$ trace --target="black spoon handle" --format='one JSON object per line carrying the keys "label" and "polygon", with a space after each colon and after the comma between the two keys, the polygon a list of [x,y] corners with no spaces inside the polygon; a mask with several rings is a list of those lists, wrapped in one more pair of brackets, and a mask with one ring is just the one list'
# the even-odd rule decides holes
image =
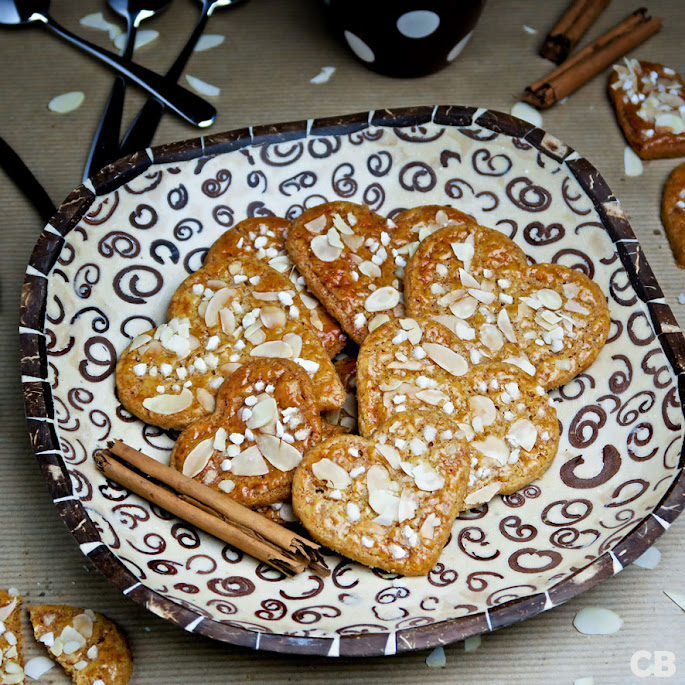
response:
{"label": "black spoon handle", "polygon": [[61,37],[112,67],[162,101],[169,108],[191,123],[200,127],[210,126],[216,116],[216,109],[209,103],[188,90],[177,84],[168,82],[160,75],[135,63],[124,60],[117,55],[80,38],[63,27],[53,20],[49,15],[41,14],[36,21],[40,21]]}
{"label": "black spoon handle", "polygon": [[[114,82],[107,102],[93,140],[84,170],[83,181],[93,175],[105,166],[119,157],[119,139],[124,105],[126,86],[126,79],[121,75],[117,75]],[[132,58],[137,31],[136,21],[131,20],[128,27],[126,42],[123,58],[128,60]]]}
{"label": "black spoon handle", "polygon": [[[148,99],[125,135],[120,150],[122,157],[148,147],[152,141],[165,109],[165,105],[154,97]],[[169,82],[176,82],[182,73],[209,19],[211,3],[205,2],[196,26],[183,49],[165,75],[164,79]]]}
{"label": "black spoon handle", "polygon": [[20,157],[4,139],[0,137],[0,165],[10,178],[34,206],[46,224],[56,212],[56,208],[45,190],[28,168]]}

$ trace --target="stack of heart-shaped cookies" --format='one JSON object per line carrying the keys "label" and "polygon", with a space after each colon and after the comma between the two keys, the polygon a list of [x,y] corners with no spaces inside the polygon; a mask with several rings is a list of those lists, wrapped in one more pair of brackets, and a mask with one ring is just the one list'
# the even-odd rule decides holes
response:
{"label": "stack of heart-shaped cookies", "polygon": [[[168,322],[134,340],[120,358],[116,373],[119,396],[126,409],[148,422],[183,431],[172,452],[171,463],[182,472],[275,519],[292,520],[292,510],[314,538],[333,549],[364,564],[407,575],[425,574],[436,562],[459,512],[488,502],[495,495],[511,493],[540,476],[555,458],[560,427],[546,390],[567,382],[593,362],[608,335],[609,319],[605,297],[597,285],[580,272],[555,264],[529,265],[525,254],[511,239],[451,207],[427,206],[402,211],[390,220],[351,202],[330,202],[307,210],[292,222],[277,218],[247,219],[228,231],[210,248],[204,267],[184,281],[170,302]],[[346,333],[353,341],[342,354]]]}

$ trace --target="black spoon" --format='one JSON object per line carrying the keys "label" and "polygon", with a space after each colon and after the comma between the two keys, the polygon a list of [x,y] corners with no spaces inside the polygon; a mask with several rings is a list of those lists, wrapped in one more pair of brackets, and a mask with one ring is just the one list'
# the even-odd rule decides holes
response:
{"label": "black spoon", "polygon": [[[125,135],[121,145],[120,154],[124,156],[145,148],[150,145],[165,109],[165,105],[157,99],[149,98]],[[163,78],[168,82],[176,82],[181,75],[211,15],[216,8],[236,6],[244,3],[248,0],[201,0],[202,8],[196,26],[183,49]]]}
{"label": "black spoon", "polygon": [[159,75],[141,66],[123,59],[117,55],[80,38],[60,25],[48,14],[49,0],[0,0],[0,25],[18,25],[38,22],[69,42],[101,60],[139,85],[189,122],[200,127],[210,126],[216,116],[216,110],[212,105],[188,90],[166,80]]}
{"label": "black spoon", "polygon": [[[83,176],[84,181],[119,156],[119,140],[126,86],[126,79],[119,74],[114,82],[104,111],[96,132],[87,160]],[[124,60],[131,60],[135,45],[136,35],[138,27],[143,20],[150,18],[164,9],[170,4],[171,0],[108,0],[109,6],[127,21],[127,30],[125,46],[123,56]]]}

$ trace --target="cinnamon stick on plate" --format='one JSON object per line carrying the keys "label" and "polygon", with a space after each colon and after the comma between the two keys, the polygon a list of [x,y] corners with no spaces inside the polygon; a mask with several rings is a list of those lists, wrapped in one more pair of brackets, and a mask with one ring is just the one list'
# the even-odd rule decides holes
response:
{"label": "cinnamon stick on plate", "polygon": [[575,46],[601,13],[612,0],[573,0],[550,33],[546,37],[540,50],[540,55],[558,64],[568,58]]}
{"label": "cinnamon stick on plate", "polygon": [[645,41],[662,28],[661,18],[650,18],[645,8],[640,8],[631,14],[613,28],[580,51],[544,77],[526,88],[522,100],[538,108],[543,109],[550,107],[563,98],[571,94],[621,57]]}
{"label": "cinnamon stick on plate", "polygon": [[[181,518],[290,576],[295,575],[309,567],[321,575],[328,575],[328,569],[319,562],[319,545],[275,523],[225,496],[117,440],[107,449],[95,455],[96,465],[105,476]],[[123,460],[135,468],[130,468],[118,460]]]}

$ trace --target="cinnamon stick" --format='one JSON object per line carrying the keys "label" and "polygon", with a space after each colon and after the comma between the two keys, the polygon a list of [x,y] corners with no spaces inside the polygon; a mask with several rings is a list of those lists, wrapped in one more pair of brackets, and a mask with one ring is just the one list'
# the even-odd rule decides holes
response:
{"label": "cinnamon stick", "polygon": [[313,561],[318,560],[319,545],[274,522],[218,492],[153,459],[119,440],[116,440],[109,445],[109,449],[113,454],[145,474],[168,486],[178,493],[185,495],[209,507],[219,516],[226,520],[257,532],[265,539],[294,554],[300,554]]}
{"label": "cinnamon stick", "polygon": [[96,466],[106,477],[122,485],[133,492],[165,509],[171,513],[262,561],[291,577],[303,571],[309,564],[309,559],[300,554],[294,554],[265,539],[256,531],[222,519],[182,499],[175,493],[164,487],[153,482],[117,461],[109,450],[104,450],[94,455]]}
{"label": "cinnamon stick", "polygon": [[573,0],[567,9],[545,39],[540,50],[540,55],[558,64],[566,60],[579,41],[601,13],[608,5],[611,0]]}
{"label": "cinnamon stick", "polygon": [[538,108],[543,109],[550,107],[561,99],[574,92],[611,64],[660,30],[662,26],[662,19],[649,17],[645,8],[640,8],[627,17],[613,28],[541,79],[526,88],[522,100]]}

